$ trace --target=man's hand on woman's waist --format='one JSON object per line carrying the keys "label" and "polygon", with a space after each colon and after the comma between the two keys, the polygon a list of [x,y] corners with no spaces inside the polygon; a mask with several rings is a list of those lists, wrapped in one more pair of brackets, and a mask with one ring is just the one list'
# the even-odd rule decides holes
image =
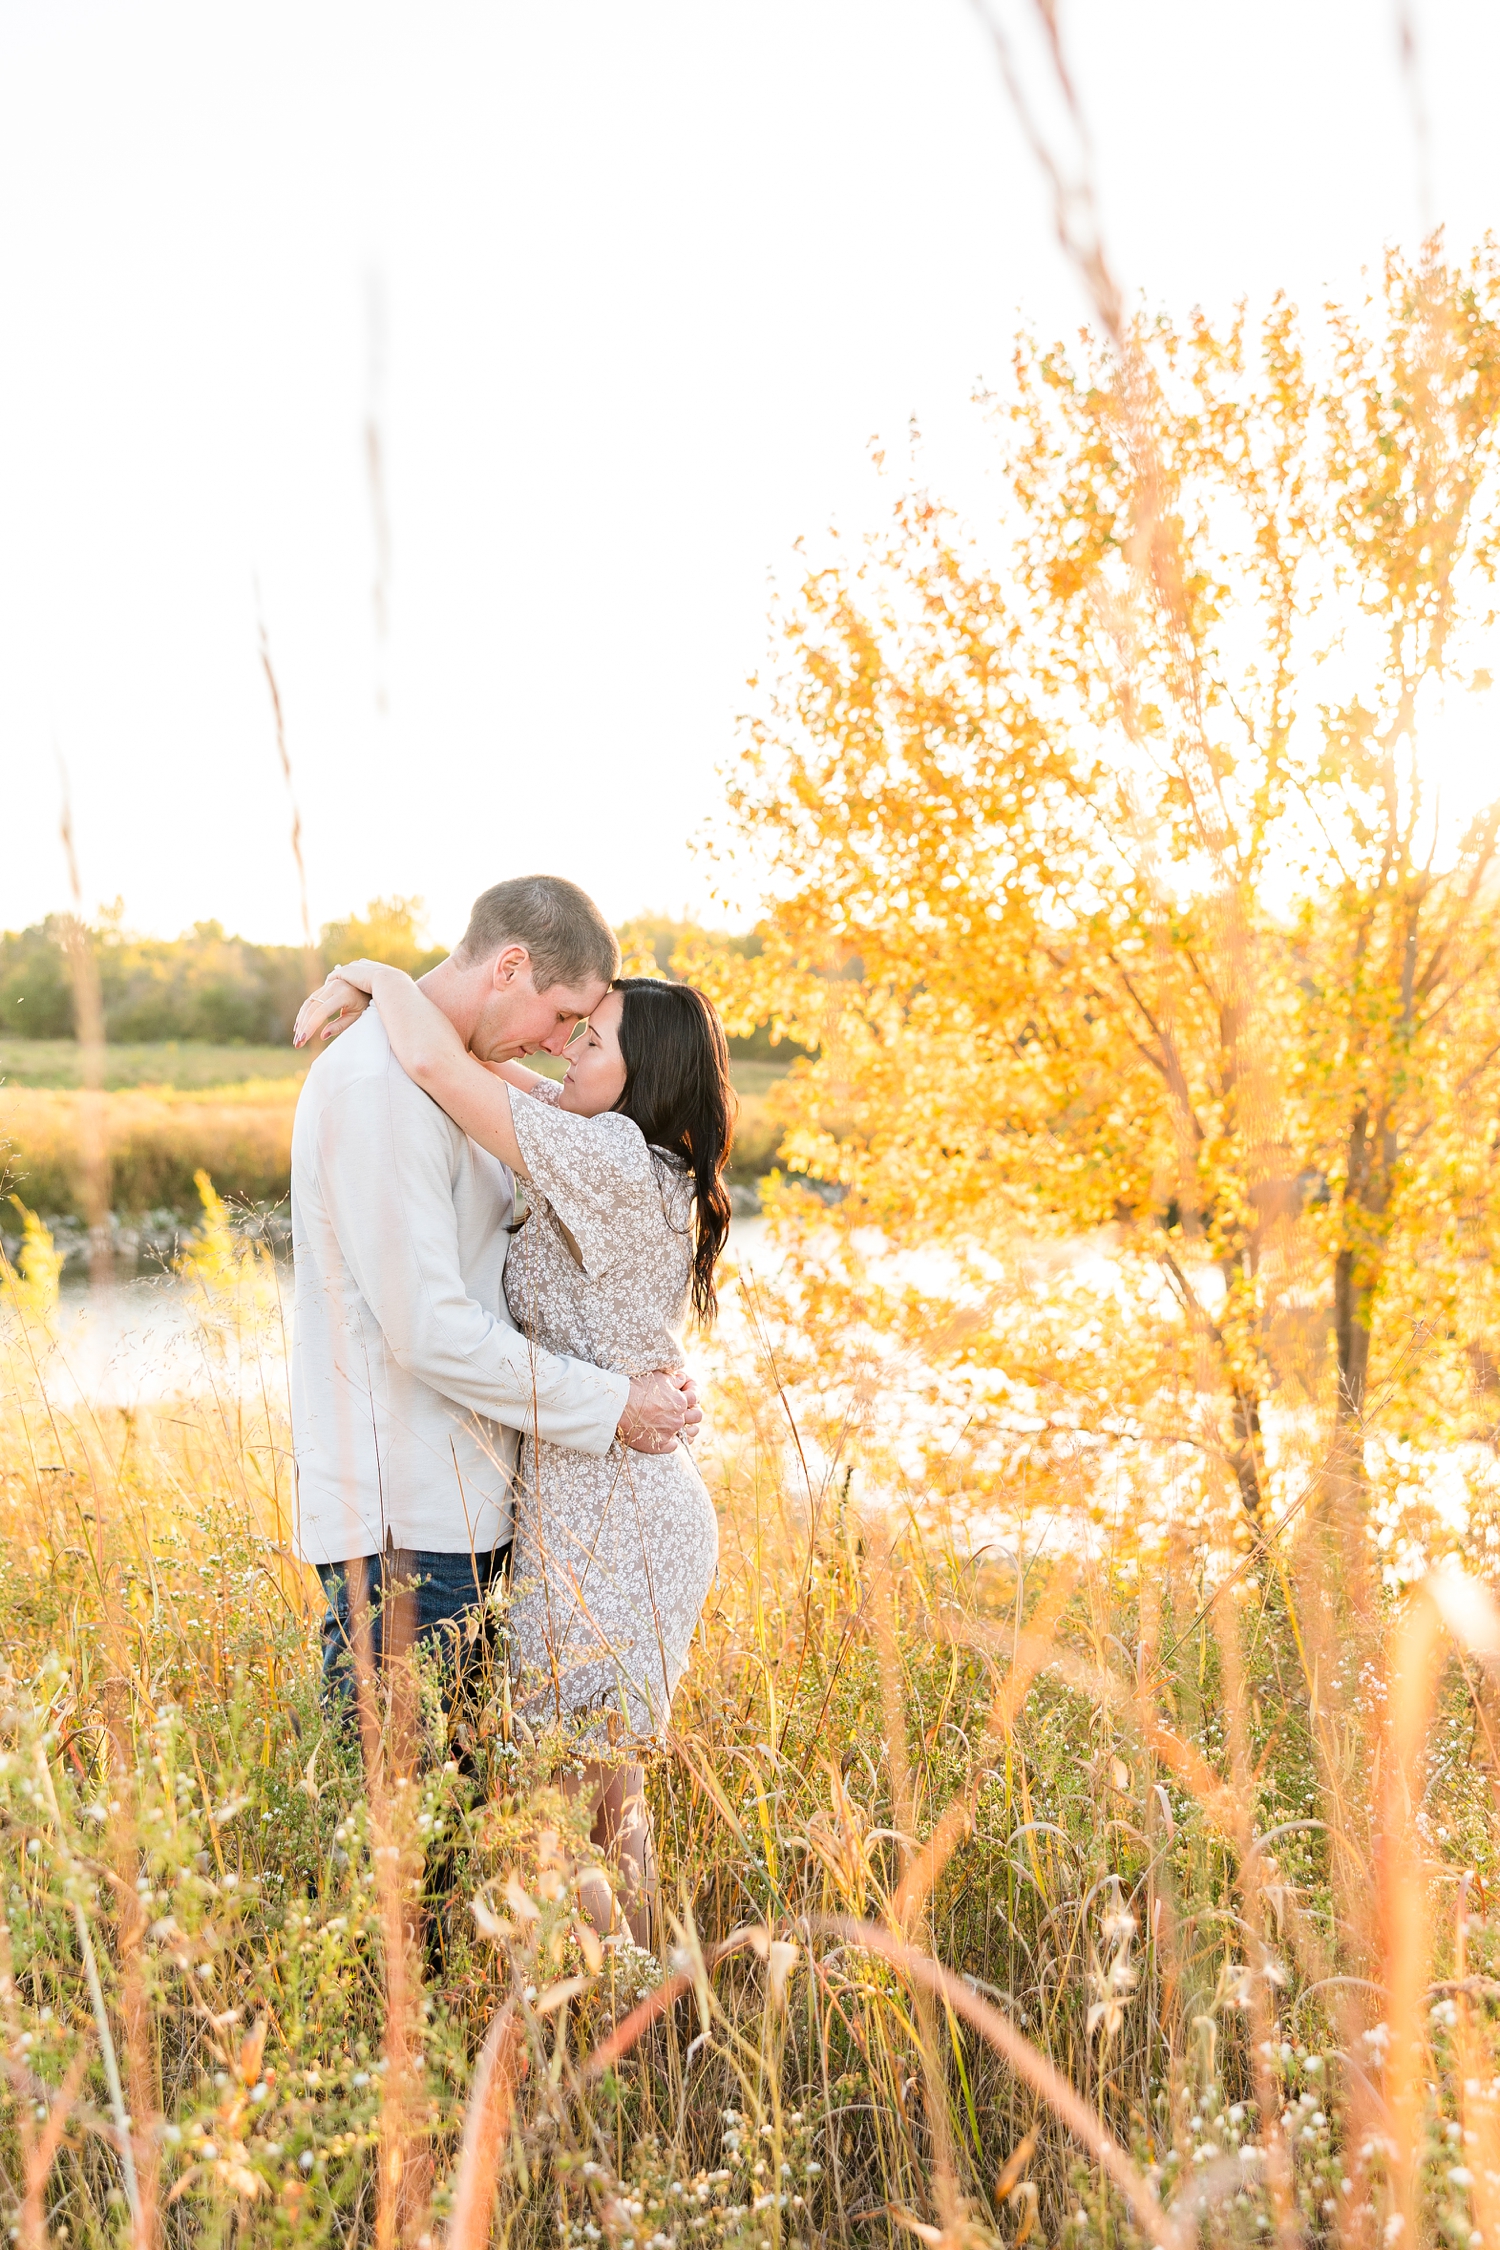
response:
{"label": "man's hand on woman's waist", "polygon": [[679,1441],[690,1444],[703,1420],[693,1379],[683,1370],[667,1370],[632,1378],[626,1405],[616,1431],[623,1445],[640,1453],[661,1454],[673,1450]]}

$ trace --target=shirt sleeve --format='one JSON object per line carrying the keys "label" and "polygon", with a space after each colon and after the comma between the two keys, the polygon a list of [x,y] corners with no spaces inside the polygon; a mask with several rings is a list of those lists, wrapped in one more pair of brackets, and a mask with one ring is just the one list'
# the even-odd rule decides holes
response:
{"label": "shirt sleeve", "polygon": [[356,1103],[347,1096],[328,1105],[319,1123],[317,1154],[320,1185],[339,1247],[397,1362],[459,1408],[585,1453],[603,1455],[610,1446],[629,1391],[626,1377],[538,1349],[470,1296],[462,1277],[451,1173],[453,1126],[400,1069],[393,1068]]}
{"label": "shirt sleeve", "polygon": [[662,1205],[653,1157],[637,1124],[614,1112],[588,1118],[561,1109],[546,1100],[522,1099],[511,1102],[515,1131],[528,1176],[574,1237],[586,1274],[593,1280],[631,1253],[643,1227],[661,1225]]}

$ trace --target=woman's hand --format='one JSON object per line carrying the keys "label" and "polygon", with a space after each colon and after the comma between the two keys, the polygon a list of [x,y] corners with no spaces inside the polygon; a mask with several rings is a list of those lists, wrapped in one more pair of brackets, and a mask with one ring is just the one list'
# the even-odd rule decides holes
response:
{"label": "woman's hand", "polygon": [[304,1001],[295,1023],[292,1043],[296,1048],[309,1043],[320,1028],[322,1041],[327,1042],[349,1027],[370,1005],[369,984],[358,980],[358,973],[369,965],[360,962],[349,969],[340,967],[330,972],[323,986]]}

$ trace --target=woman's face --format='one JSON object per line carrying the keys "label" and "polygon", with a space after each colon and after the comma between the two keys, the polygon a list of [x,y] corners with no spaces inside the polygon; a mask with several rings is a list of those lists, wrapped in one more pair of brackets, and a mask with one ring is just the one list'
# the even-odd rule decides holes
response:
{"label": "woman's face", "polygon": [[561,1108],[590,1117],[611,1111],[625,1087],[626,1069],[619,1047],[619,1030],[623,1013],[624,995],[610,991],[568,1044],[565,1053],[569,1066],[560,1101]]}

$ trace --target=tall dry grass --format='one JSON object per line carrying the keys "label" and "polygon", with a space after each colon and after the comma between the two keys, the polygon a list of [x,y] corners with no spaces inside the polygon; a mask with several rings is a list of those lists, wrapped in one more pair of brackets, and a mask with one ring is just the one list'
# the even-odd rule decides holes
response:
{"label": "tall dry grass", "polygon": [[267,1079],[205,1090],[144,1087],[107,1091],[0,1086],[0,1156],[4,1157],[6,1187],[32,1208],[54,1216],[77,1216],[93,1224],[99,1204],[98,1174],[101,1161],[107,1170],[110,1191],[103,1207],[134,1214],[155,1209],[189,1210],[196,1205],[195,1176],[206,1168],[227,1195],[250,1202],[276,1202],[288,1193],[293,1116],[300,1080]]}
{"label": "tall dry grass", "polygon": [[1210,1530],[1181,1538],[1151,1569],[1052,1518],[1050,1538],[980,1555],[869,1485],[857,1415],[821,1450],[795,1424],[766,1330],[748,1322],[723,1349],[709,1467],[723,1522],[723,1575],[652,1781],[665,1960],[601,1945],[577,1909],[587,1845],[555,1780],[568,1748],[513,1721],[502,1674],[452,1712],[420,1656],[395,1680],[361,1667],[358,1724],[331,1728],[317,1704],[312,1588],[291,1555],[279,1300],[272,1270],[211,1205],[186,1278],[199,1292],[211,1383],[201,1395],[124,1415],[69,1405],[49,1338],[56,1284],[39,1228],[6,1283],[0,1578],[5,1657],[0,1725],[0,2190],[26,2243],[225,2238],[395,2244],[997,2242],[1420,2240],[1475,2246],[1500,2189],[1494,2032],[1496,1843],[1488,1668],[1500,1653],[1500,1619],[1482,1586],[1439,1572],[1401,1600],[1380,1593],[1357,1525],[1295,1522],[1236,1569]]}
{"label": "tall dry grass", "polygon": [[[0,1189],[50,1217],[76,1217],[93,1226],[101,1209],[132,1215],[159,1209],[187,1212],[197,1209],[196,1175],[206,1169],[231,1200],[252,1204],[277,1203],[289,1192],[292,1127],[300,1077],[285,1075],[211,1086],[48,1087],[0,1083]],[[733,1154],[734,1177],[749,1180],[769,1171],[781,1133],[762,1067],[747,1066]]]}

